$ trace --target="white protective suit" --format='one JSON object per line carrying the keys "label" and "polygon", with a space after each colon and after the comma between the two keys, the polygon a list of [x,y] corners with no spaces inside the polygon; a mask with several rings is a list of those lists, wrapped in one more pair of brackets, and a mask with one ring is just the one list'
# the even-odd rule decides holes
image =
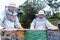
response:
{"label": "white protective suit", "polygon": [[17,29],[15,28],[22,29],[23,29],[20,23],[19,22],[18,17],[16,15],[16,20],[13,22],[11,22],[11,21],[7,19],[6,10],[4,10],[4,12],[3,10],[1,14],[0,12],[0,40],[2,40],[1,37],[1,33],[3,32],[1,32],[4,28],[7,29],[11,29],[9,30],[13,29]]}
{"label": "white protective suit", "polygon": [[[19,23],[19,21],[17,17],[16,15],[16,20],[13,22],[11,22],[11,21],[7,19],[7,17],[6,13],[8,10],[7,9],[5,10],[1,13],[0,14],[0,25],[2,22],[2,27],[4,27],[6,29],[12,29],[19,28],[17,27],[22,24]],[[16,13],[15,11],[15,13],[14,16]]]}
{"label": "white protective suit", "polygon": [[39,30],[45,30],[50,29],[54,29],[52,24],[45,18],[40,19],[38,16],[37,18],[32,21],[30,29],[34,29],[32,28]]}

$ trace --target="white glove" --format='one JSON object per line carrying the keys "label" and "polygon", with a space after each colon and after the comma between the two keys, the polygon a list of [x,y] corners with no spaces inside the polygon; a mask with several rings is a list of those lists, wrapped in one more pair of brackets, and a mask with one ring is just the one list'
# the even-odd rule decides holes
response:
{"label": "white glove", "polygon": [[0,26],[0,30],[1,32],[4,28],[5,27]]}

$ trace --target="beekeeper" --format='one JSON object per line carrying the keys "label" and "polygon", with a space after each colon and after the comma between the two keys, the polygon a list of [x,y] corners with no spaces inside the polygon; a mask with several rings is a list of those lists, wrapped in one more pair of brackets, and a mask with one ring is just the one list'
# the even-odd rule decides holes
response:
{"label": "beekeeper", "polygon": [[37,16],[32,22],[30,28],[31,29],[43,30],[50,29],[59,29],[57,27],[53,25],[45,18],[45,14],[43,10],[41,10],[37,13],[39,14],[34,14]]}
{"label": "beekeeper", "polygon": [[1,15],[0,18],[0,25],[2,30],[2,28],[7,29],[13,29],[18,28],[19,29],[23,29],[20,23],[19,22],[17,15],[17,12],[15,11],[16,9],[16,4],[12,3],[11,3],[7,6],[6,6],[5,10],[1,13],[0,14]]}

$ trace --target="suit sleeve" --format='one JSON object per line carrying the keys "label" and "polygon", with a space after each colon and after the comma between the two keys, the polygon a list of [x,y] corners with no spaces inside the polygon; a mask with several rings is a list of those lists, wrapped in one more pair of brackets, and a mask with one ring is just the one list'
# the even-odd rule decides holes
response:
{"label": "suit sleeve", "polygon": [[34,29],[35,25],[35,19],[34,19],[31,24],[30,29]]}
{"label": "suit sleeve", "polygon": [[59,29],[57,27],[53,25],[47,20],[46,23],[47,28],[50,29],[54,30],[55,29]]}
{"label": "suit sleeve", "polygon": [[3,28],[2,25],[3,27],[3,23],[5,16],[6,16],[4,11],[0,13],[0,26],[1,30]]}
{"label": "suit sleeve", "polygon": [[18,17],[16,17],[15,26],[19,29],[23,29],[23,28],[19,22]]}

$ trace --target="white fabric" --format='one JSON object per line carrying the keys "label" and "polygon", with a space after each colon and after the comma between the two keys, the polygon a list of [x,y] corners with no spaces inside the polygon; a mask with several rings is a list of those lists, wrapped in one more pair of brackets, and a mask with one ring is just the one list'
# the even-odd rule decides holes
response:
{"label": "white fabric", "polygon": [[2,11],[0,14],[0,22],[1,24],[4,19],[6,15],[5,12],[5,11]]}
{"label": "white fabric", "polygon": [[37,13],[40,14],[44,14],[44,12],[45,11],[41,10]]}
{"label": "white fabric", "polygon": [[0,32],[0,40],[2,40],[2,36]]}
{"label": "white fabric", "polygon": [[13,15],[12,12],[8,11],[8,8],[5,8],[6,13],[14,16],[15,15],[16,15],[18,14],[14,11]]}
{"label": "white fabric", "polygon": [[2,31],[4,27],[0,26],[0,31]]}
{"label": "white fabric", "polygon": [[7,5],[5,6],[9,6],[16,7],[16,4],[11,2],[12,3],[10,3]]}
{"label": "white fabric", "polygon": [[8,20],[6,20],[5,22],[4,20],[4,25],[6,29],[14,29],[15,27],[14,26],[14,22],[12,22]]}
{"label": "white fabric", "polygon": [[51,29],[53,29],[52,25],[53,26],[46,18],[40,19],[41,18],[37,18],[33,20],[31,24],[31,26],[30,30],[33,26],[35,30],[36,29],[41,30],[46,30],[46,28]]}
{"label": "white fabric", "polygon": [[37,13],[39,14],[34,14],[37,15],[41,14],[45,15],[43,10],[41,10]]}

